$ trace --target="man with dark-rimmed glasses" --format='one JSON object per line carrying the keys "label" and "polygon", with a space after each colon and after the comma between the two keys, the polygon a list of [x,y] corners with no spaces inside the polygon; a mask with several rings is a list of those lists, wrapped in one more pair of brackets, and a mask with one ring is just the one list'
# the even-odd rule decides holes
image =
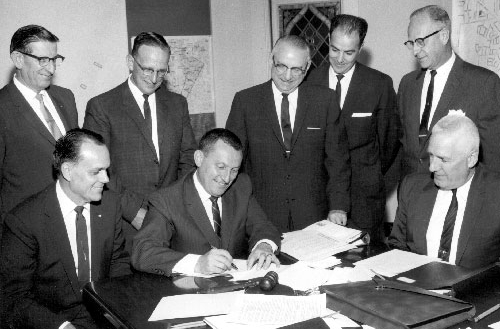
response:
{"label": "man with dark-rimmed glasses", "polygon": [[187,100],[181,95],[168,91],[164,81],[169,70],[170,48],[164,37],[154,32],[142,32],[134,40],[132,51],[126,58],[128,67],[131,73],[127,81],[107,92],[93,98],[87,104],[84,127],[102,135],[110,150],[111,158],[110,176],[116,176],[122,182],[124,202],[133,214],[125,211],[124,218],[131,223],[123,223],[126,240],[126,249],[130,250],[132,237],[140,227],[148,206],[148,196],[158,189],[167,186],[194,168],[193,156],[196,146],[193,132],[191,128]]}
{"label": "man with dark-rimmed glasses", "polygon": [[301,84],[311,64],[309,45],[301,37],[290,35],[278,39],[268,60],[271,67],[271,80],[264,83],[236,93],[225,128],[234,132],[242,141],[244,148],[242,171],[250,175],[254,186],[254,194],[271,222],[283,232],[301,229],[317,221],[327,218],[333,222],[345,225],[350,207],[350,169],[347,136],[336,96],[326,88]]}
{"label": "man with dark-rimmed glasses", "polygon": [[447,12],[439,6],[432,5],[418,9],[411,14],[408,29],[408,39],[404,44],[417,60],[421,68],[408,74],[402,78],[398,92],[398,103],[403,129],[402,143],[403,147],[402,166],[402,177],[412,172],[428,172],[429,160],[427,149],[431,130],[437,121],[448,114],[449,110],[462,110],[478,127],[481,140],[480,162],[495,171],[500,171],[500,104],[500,79],[496,74],[484,68],[467,63],[454,53],[451,44],[451,23]]}
{"label": "man with dark-rimmed glasses", "polygon": [[74,95],[70,90],[50,84],[57,68],[65,58],[57,53],[58,38],[44,27],[36,25],[28,25],[18,29],[12,37],[10,47],[10,56],[15,68],[15,74],[11,82],[0,90],[0,207],[1,217],[30,195],[40,191],[55,180],[52,170],[52,155],[57,139],[65,134],[69,130],[78,126],[78,118]]}

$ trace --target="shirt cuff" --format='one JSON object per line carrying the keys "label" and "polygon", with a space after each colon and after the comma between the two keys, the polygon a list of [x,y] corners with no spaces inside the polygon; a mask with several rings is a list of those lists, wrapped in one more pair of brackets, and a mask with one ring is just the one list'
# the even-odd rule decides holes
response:
{"label": "shirt cuff", "polygon": [[257,242],[252,249],[252,253],[254,250],[259,244],[264,242],[265,243],[269,244],[271,247],[274,254],[277,251],[278,247],[272,240],[266,239],[262,239]]}
{"label": "shirt cuff", "polygon": [[71,324],[70,323],[69,321],[65,321],[64,323],[60,325],[58,329],[64,329],[67,324]]}
{"label": "shirt cuff", "polygon": [[195,272],[195,267],[201,255],[192,254],[188,254],[185,256],[175,264],[172,270],[172,273],[176,273],[188,275],[193,275]]}
{"label": "shirt cuff", "polygon": [[137,230],[139,230],[142,226],[147,210],[143,208],[140,208],[137,213],[135,217],[131,223],[133,227]]}

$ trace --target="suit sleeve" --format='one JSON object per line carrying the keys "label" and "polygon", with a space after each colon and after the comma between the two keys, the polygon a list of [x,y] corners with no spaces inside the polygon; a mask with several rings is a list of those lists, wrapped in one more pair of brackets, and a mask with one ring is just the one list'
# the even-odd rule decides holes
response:
{"label": "suit sleeve", "polygon": [[231,108],[226,124],[225,128],[231,131],[236,134],[239,138],[244,148],[244,152],[243,157],[242,166],[240,169],[241,173],[245,171],[244,165],[248,147],[247,143],[246,124],[243,102],[241,100],[241,93],[236,93],[232,103]]}
{"label": "suit sleeve", "polygon": [[410,249],[407,244],[407,229],[408,211],[407,207],[411,197],[409,190],[408,176],[403,179],[398,192],[398,206],[396,212],[396,214],[391,233],[388,239],[388,243],[391,248],[403,250],[410,251]]}
{"label": "suit sleeve", "polygon": [[197,147],[193,131],[190,120],[187,101],[183,96],[181,103],[182,113],[182,139],[178,167],[178,178],[182,177],[193,170],[195,168],[194,159],[194,153]]}
{"label": "suit sleeve", "polygon": [[[116,213],[114,220],[114,233],[113,248],[110,267],[109,277],[116,277],[131,274],[130,265],[130,258],[128,254],[125,250],[125,240],[124,235],[122,229],[122,212],[119,210]],[[120,209],[121,209],[120,200],[117,200],[117,209]]]}
{"label": "suit sleeve", "polygon": [[377,114],[377,132],[379,145],[382,173],[384,174],[388,171],[396,157],[397,156],[400,145],[399,137],[401,129],[401,125],[397,110],[397,105],[396,94],[393,87],[392,79],[388,76],[384,81],[384,85],[382,88],[382,93],[380,97]]}
{"label": "suit sleeve", "polygon": [[66,319],[60,314],[55,313],[43,305],[38,303],[32,291],[36,274],[38,248],[36,239],[32,233],[22,221],[12,215],[7,215],[2,240],[0,258],[0,279],[4,301],[6,320],[10,323],[15,324],[15,327],[58,328]]}
{"label": "suit sleeve", "polygon": [[144,220],[143,225],[133,240],[131,261],[134,268],[140,271],[166,275],[170,275],[175,264],[188,254],[171,249],[171,240],[175,232],[175,227],[173,223],[170,219],[171,214],[167,208],[166,204],[159,194],[155,193],[151,197],[149,209]]}
{"label": "suit sleeve", "polygon": [[[141,207],[146,208],[147,206],[147,201],[145,197],[130,190],[124,188],[119,177],[114,173],[110,171],[110,181],[107,185],[109,189],[121,195],[122,213],[124,219],[131,223],[135,218],[138,212]],[[111,130],[109,121],[98,99],[92,98],[87,105],[83,128],[90,130],[101,135],[109,149],[111,148],[110,142],[111,136]]]}
{"label": "suit sleeve", "polygon": [[481,157],[480,161],[490,169],[498,172],[500,167],[500,151],[499,147],[500,143],[500,79],[496,74],[491,73],[484,83],[486,84],[482,87],[483,93],[483,97],[480,98],[485,102],[482,104],[477,104],[477,108],[479,113],[478,121],[476,123],[479,131],[481,142]]}
{"label": "suit sleeve", "polygon": [[350,209],[350,195],[351,173],[349,149],[346,127],[340,113],[340,109],[334,93],[328,93],[330,99],[329,106],[329,111],[327,119],[325,150],[326,155],[325,160],[325,165],[327,169],[329,177],[327,187],[327,192],[329,203],[329,210],[342,210],[348,212]]}

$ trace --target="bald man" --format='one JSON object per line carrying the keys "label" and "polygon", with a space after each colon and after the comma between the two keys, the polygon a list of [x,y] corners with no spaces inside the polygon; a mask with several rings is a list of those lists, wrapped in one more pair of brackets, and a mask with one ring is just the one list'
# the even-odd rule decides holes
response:
{"label": "bald man", "polygon": [[393,229],[388,241],[391,247],[440,258],[453,264],[471,268],[478,268],[498,261],[500,254],[500,181],[500,175],[487,169],[478,163],[480,136],[476,125],[468,118],[462,114],[450,114],[440,119],[432,129],[428,150],[430,162],[429,173],[419,173],[407,176],[403,181],[399,193],[399,202]]}
{"label": "bald man", "polygon": [[254,186],[254,194],[270,220],[283,232],[301,229],[317,221],[327,218],[336,223],[345,225],[350,207],[350,168],[347,136],[336,96],[324,87],[301,85],[311,63],[310,49],[307,43],[298,36],[290,35],[279,39],[273,49],[269,62],[271,69],[271,80],[264,83],[236,93],[225,128],[234,132],[242,141],[244,149],[243,171],[250,175]]}

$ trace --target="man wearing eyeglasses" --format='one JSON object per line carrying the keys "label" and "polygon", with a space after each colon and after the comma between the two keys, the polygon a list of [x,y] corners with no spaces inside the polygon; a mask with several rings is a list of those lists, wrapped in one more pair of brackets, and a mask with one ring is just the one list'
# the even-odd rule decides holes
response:
{"label": "man wearing eyeglasses", "polygon": [[309,45],[300,37],[293,35],[281,37],[276,43],[270,56],[271,80],[264,83],[236,93],[226,125],[226,128],[236,133],[243,143],[244,149],[243,171],[250,175],[254,188],[254,194],[270,220],[283,232],[301,229],[317,221],[327,218],[336,223],[345,225],[350,205],[350,168],[347,136],[336,96],[326,88],[301,84],[311,63]]}
{"label": "man wearing eyeglasses", "polygon": [[10,47],[10,56],[15,68],[15,74],[11,82],[0,90],[0,207],[1,217],[30,195],[40,191],[55,180],[52,170],[52,155],[57,139],[65,134],[69,130],[78,126],[78,118],[74,95],[70,90],[50,84],[57,68],[65,58],[57,53],[57,44],[59,38],[43,27],[35,25],[28,25],[18,29],[12,37]]}
{"label": "man wearing eyeglasses", "polygon": [[195,168],[193,157],[196,146],[193,132],[191,127],[187,102],[183,96],[167,90],[164,80],[169,69],[170,47],[162,36],[153,32],[142,32],[135,38],[132,51],[126,58],[128,67],[131,73],[127,81],[107,92],[95,97],[88,102],[83,127],[103,136],[111,154],[110,175],[117,175],[125,189],[124,195],[137,204],[129,209],[141,209],[135,214],[124,214],[124,218],[134,219],[130,224],[123,224],[126,240],[126,249],[130,251],[132,237],[141,226],[147,207],[147,200],[149,195],[160,188],[165,187]]}
{"label": "man wearing eyeglasses", "polygon": [[386,198],[385,194],[384,177],[397,155],[400,145],[399,141],[400,125],[392,79],[385,74],[361,64],[358,60],[368,28],[367,22],[362,18],[350,15],[341,14],[334,17],[331,22],[330,29],[330,40],[329,61],[321,65],[308,76],[307,81],[314,84],[318,84],[334,90],[341,105],[342,114],[347,130],[352,167],[352,180],[351,189],[352,203],[350,215],[348,219],[348,226],[369,232],[372,241],[380,241],[384,240],[383,226]]}
{"label": "man wearing eyeglasses", "polygon": [[405,44],[422,68],[404,76],[399,86],[398,95],[398,106],[403,127],[402,143],[403,147],[402,168],[402,176],[415,172],[428,172],[429,160],[427,149],[429,142],[430,132],[437,121],[448,114],[450,110],[462,110],[478,126],[481,142],[480,161],[491,170],[500,171],[500,79],[496,74],[484,68],[473,65],[464,61],[453,52],[451,44],[451,24],[448,14],[443,8],[433,5],[418,9],[411,14],[408,30],[408,40]]}

